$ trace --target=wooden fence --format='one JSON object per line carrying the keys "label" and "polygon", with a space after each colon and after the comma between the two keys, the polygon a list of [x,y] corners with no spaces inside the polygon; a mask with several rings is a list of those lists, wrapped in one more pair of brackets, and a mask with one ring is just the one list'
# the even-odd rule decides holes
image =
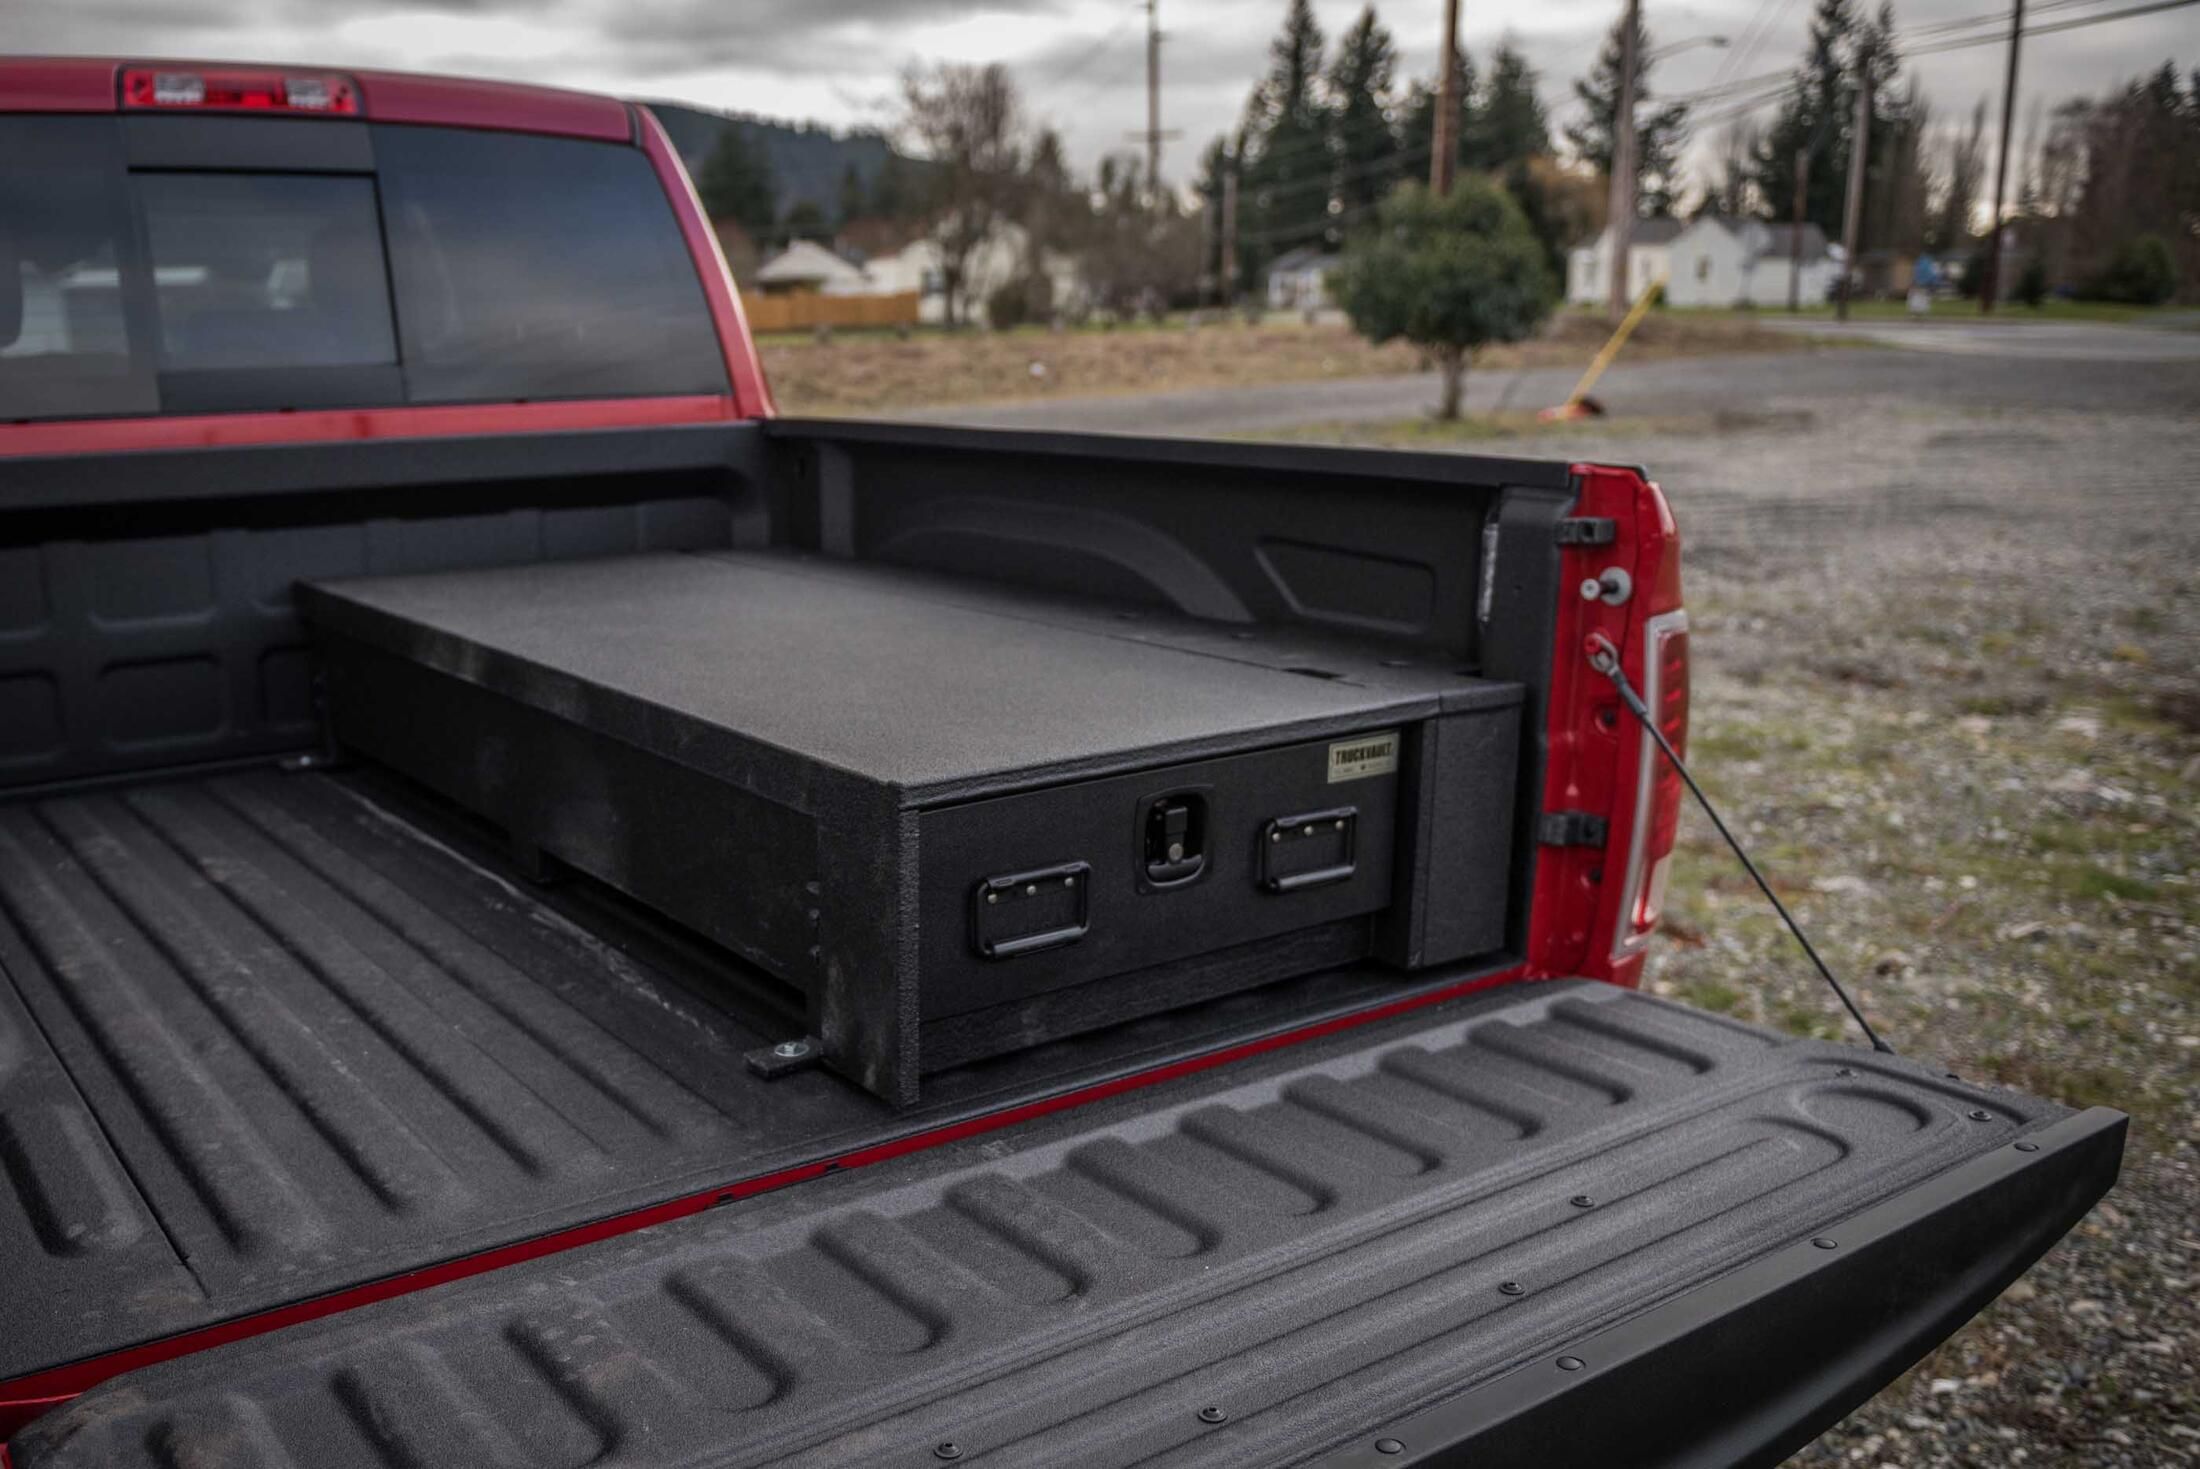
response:
{"label": "wooden fence", "polygon": [[914,292],[886,295],[833,296],[810,292],[768,295],[742,292],[742,302],[751,331],[758,333],[804,331],[822,326],[837,328],[888,328],[919,323],[919,294]]}

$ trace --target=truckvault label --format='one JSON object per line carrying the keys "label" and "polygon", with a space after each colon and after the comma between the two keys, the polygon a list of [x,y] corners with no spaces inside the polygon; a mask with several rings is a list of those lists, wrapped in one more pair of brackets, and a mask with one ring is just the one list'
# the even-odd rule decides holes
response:
{"label": "truckvault label", "polygon": [[1328,783],[1336,783],[1393,773],[1398,767],[1398,732],[1394,730],[1361,736],[1331,744],[1328,750]]}

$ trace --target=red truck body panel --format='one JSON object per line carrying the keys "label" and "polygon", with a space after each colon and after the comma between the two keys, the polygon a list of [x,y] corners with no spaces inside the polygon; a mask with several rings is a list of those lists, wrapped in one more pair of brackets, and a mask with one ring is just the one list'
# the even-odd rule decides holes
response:
{"label": "red truck body panel", "polygon": [[[372,120],[526,132],[614,141],[631,139],[634,131],[627,104],[618,99],[570,90],[476,79],[318,67],[302,70],[340,72],[358,82],[364,104],[362,115]],[[109,112],[121,110],[120,75],[125,67],[147,65],[142,61],[96,58],[24,57],[0,59],[0,112]],[[275,72],[292,69],[269,63],[163,60],[157,66],[178,71]]]}
{"label": "red truck body panel", "polygon": [[74,58],[29,57],[25,58],[0,58],[0,112],[29,113],[93,113],[117,111],[119,107],[119,62]]}
{"label": "red truck body panel", "polygon": [[[773,404],[728,266],[681,159],[648,109],[599,95],[492,81],[347,70],[360,89],[363,120],[529,133],[638,144],[647,156],[673,210],[709,306],[733,392],[723,395],[103,418],[0,425],[0,456],[444,436],[698,423],[771,416]],[[81,58],[0,58],[0,113],[120,112],[120,76],[130,62]],[[236,72],[278,70],[264,66],[205,63]],[[201,63],[173,62],[186,71]]]}
{"label": "red truck body panel", "polygon": [[1638,591],[1617,607],[1600,600],[1568,596],[1558,610],[1547,732],[1549,743],[1540,811],[1581,811],[1607,816],[1607,839],[1602,846],[1545,847],[1538,860],[1529,925],[1528,974],[1535,978],[1585,977],[1635,987],[1643,970],[1643,947],[1622,931],[1626,886],[1617,859],[1633,850],[1646,738],[1587,660],[1585,646],[1598,634],[1622,649],[1626,673],[1641,687],[1647,674],[1646,623],[1680,608],[1680,541],[1671,512],[1660,489],[1632,468],[1575,465],[1581,496],[1575,515],[1615,519],[1621,527],[1615,546],[1586,548],[1569,557],[1587,579],[1609,564],[1624,564]]}

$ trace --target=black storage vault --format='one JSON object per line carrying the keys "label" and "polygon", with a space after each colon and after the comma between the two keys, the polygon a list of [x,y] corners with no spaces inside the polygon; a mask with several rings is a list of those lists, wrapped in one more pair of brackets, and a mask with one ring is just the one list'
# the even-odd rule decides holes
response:
{"label": "black storage vault", "polygon": [[1494,952],[1504,941],[1521,689],[1432,663],[1408,664],[1376,645],[1327,647],[1318,666],[1276,666],[1219,623],[1145,621],[1105,604],[778,550],[640,556],[307,585],[302,600],[320,638],[337,738],[504,828],[521,851],[555,858],[714,941],[796,990],[828,1060],[890,1101],[914,1101],[921,1072],[1370,956],[1410,967]]}

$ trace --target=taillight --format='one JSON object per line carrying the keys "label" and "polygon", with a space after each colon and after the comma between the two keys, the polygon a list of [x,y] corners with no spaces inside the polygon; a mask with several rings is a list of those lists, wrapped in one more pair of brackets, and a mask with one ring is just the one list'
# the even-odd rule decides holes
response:
{"label": "taillight", "polygon": [[331,73],[294,73],[277,70],[199,70],[132,68],[123,73],[122,98],[125,108],[153,110],[203,110],[274,111],[295,114],[357,116],[362,111],[357,87],[349,77]]}
{"label": "taillight", "polygon": [[[1635,818],[1622,891],[1621,917],[1614,949],[1615,959],[1640,951],[1659,922],[1685,787],[1677,769],[1646,734],[1640,741]],[[1675,609],[1650,618],[1645,627],[1642,696],[1659,728],[1678,753],[1685,755],[1688,715],[1688,624],[1686,611]]]}

